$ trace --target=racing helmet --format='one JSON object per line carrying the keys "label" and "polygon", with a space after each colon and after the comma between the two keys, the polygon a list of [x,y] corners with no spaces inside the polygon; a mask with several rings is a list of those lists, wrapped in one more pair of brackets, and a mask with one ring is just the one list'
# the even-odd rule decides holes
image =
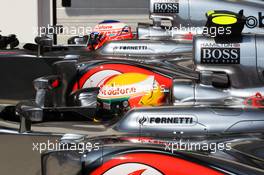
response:
{"label": "racing helmet", "polygon": [[[232,11],[218,10],[211,10],[206,13],[207,20],[206,27],[210,29],[214,29],[212,28],[218,29],[216,33],[217,36],[222,36],[220,37],[227,36],[236,36],[241,35],[241,34],[246,22],[246,18],[243,13],[243,10],[241,10],[237,13],[231,12]],[[220,32],[219,28],[222,28],[222,31],[223,33]]]}
{"label": "racing helmet", "polygon": [[94,30],[90,33],[88,44],[88,49],[91,50],[95,50],[101,47],[104,43],[108,41],[119,40],[133,39],[133,37],[134,37],[132,32],[131,27],[124,23],[118,22],[120,21],[111,20],[108,20],[104,21],[95,26]]}
{"label": "racing helmet", "polygon": [[262,96],[262,94],[258,92],[259,93],[255,93],[257,94],[248,98],[244,101],[244,105],[249,106],[256,108],[264,108],[264,96]]}
{"label": "racing helmet", "polygon": [[115,75],[105,80],[105,82],[101,85],[99,95],[98,93],[97,99],[100,110],[101,109],[109,111],[112,113],[122,113],[127,111],[132,108],[138,107],[149,106],[159,106],[164,104],[165,98],[165,92],[161,85],[156,81],[154,75],[148,75],[140,73],[122,73],[124,74]]}

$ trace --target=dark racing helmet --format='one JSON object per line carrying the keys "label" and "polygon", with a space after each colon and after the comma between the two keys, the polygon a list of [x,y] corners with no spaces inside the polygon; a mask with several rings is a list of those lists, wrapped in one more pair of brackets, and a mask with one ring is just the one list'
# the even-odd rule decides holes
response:
{"label": "dark racing helmet", "polygon": [[243,14],[243,10],[242,10],[237,13],[231,12],[232,11],[218,10],[211,10],[206,13],[207,20],[206,27],[210,29],[213,28],[217,29],[217,31],[220,31],[219,28],[222,28],[224,32],[224,34],[220,34],[219,32],[215,33],[219,36],[219,35],[223,36],[222,35],[234,36],[241,35],[242,31],[244,28],[246,22],[246,18]]}

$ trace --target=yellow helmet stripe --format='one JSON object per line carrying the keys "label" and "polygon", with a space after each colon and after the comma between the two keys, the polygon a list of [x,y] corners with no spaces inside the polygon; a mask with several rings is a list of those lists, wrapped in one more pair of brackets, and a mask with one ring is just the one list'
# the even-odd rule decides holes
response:
{"label": "yellow helmet stripe", "polygon": [[216,12],[213,10],[211,10],[207,12],[207,16],[209,16],[214,13]]}
{"label": "yellow helmet stripe", "polygon": [[215,13],[217,14],[212,14],[212,17],[221,16],[226,16],[235,17],[236,19],[236,16],[232,14],[227,14],[223,13],[219,14],[221,13]]}

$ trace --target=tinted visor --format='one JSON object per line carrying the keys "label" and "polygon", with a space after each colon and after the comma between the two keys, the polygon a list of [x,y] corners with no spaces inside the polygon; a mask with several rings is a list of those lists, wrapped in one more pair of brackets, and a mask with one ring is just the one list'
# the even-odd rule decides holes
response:
{"label": "tinted visor", "polygon": [[100,33],[98,32],[92,32],[89,36],[89,43],[87,44],[92,45],[94,45],[99,43],[100,39]]}

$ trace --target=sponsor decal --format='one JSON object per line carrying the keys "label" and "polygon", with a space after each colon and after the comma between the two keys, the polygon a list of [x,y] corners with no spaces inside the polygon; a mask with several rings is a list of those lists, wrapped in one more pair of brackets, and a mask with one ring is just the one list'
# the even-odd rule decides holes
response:
{"label": "sponsor decal", "polygon": [[138,120],[140,121],[138,121],[140,125],[144,125],[144,123],[146,123],[148,119],[146,118],[148,117],[143,116],[143,117]]}
{"label": "sponsor decal", "polygon": [[[105,64],[97,66],[84,73],[80,78],[74,85],[72,89],[72,93],[79,89],[83,88],[94,87],[101,87],[101,85],[103,85],[107,82],[108,82],[109,78],[115,76],[115,75],[119,75],[123,73],[129,73],[134,72],[143,74],[151,76],[154,76],[156,81],[161,85],[163,86],[162,88],[170,89],[172,85],[172,79],[148,70],[134,66],[129,65],[125,64],[121,63],[123,64]],[[127,82],[127,79],[125,79],[124,82]],[[87,64],[83,64],[84,67]],[[139,76],[133,76],[136,78]],[[144,84],[145,88],[146,84]],[[148,91],[150,90],[149,88]]]}
{"label": "sponsor decal", "polygon": [[109,23],[105,24],[99,24],[94,27],[95,32],[96,31],[101,30],[120,30],[126,27],[127,25],[124,23]]}
{"label": "sponsor decal", "polygon": [[115,50],[146,50],[149,48],[146,46],[118,46],[113,49]]}
{"label": "sponsor decal", "polygon": [[205,44],[202,44],[201,47],[201,63],[204,64],[240,64],[240,44],[222,44],[209,43]]}
{"label": "sponsor decal", "polygon": [[148,125],[193,125],[197,123],[197,118],[195,116],[191,115],[173,115],[169,116],[167,115],[163,117],[157,116],[143,116],[138,118],[137,122],[141,125],[147,126]]}
{"label": "sponsor decal", "polygon": [[109,26],[105,25],[101,25],[99,26],[98,27],[99,30],[104,29],[104,30],[107,29],[112,29],[114,27],[110,25]]}
{"label": "sponsor decal", "polygon": [[156,175],[164,175],[157,170],[150,166],[139,163],[124,163],[126,164],[121,164],[114,167],[109,170],[102,175],[107,175],[120,174],[118,173],[122,172],[122,174],[131,175],[149,175],[147,174]]}
{"label": "sponsor decal", "polygon": [[100,88],[100,92],[99,93],[98,98],[104,98],[102,99],[109,98],[121,98],[135,96],[139,96],[147,92],[149,92],[153,89],[153,85],[155,81],[155,77],[153,76],[149,76],[144,74],[132,73],[125,73],[127,74],[122,74],[114,77],[111,79],[104,85]]}
{"label": "sponsor decal", "polygon": [[137,91],[135,87],[118,87],[114,88],[108,87],[110,88],[105,88],[103,87],[100,91],[100,95],[105,96],[115,96],[130,95],[136,93]]}
{"label": "sponsor decal", "polygon": [[154,3],[154,13],[179,13],[179,4],[177,3]]}
{"label": "sponsor decal", "polygon": [[154,1],[153,4],[153,13],[179,13],[179,5],[178,1],[172,0],[157,0],[159,1]]}
{"label": "sponsor decal", "polygon": [[131,33],[130,32],[130,28],[124,23],[108,23],[106,24],[99,24],[95,26],[93,32],[96,32],[103,33],[103,34],[108,36],[108,35],[112,37],[118,35],[120,35],[122,31],[122,36],[127,35],[133,34]]}
{"label": "sponsor decal", "polygon": [[262,28],[264,27],[264,21],[263,23],[264,19],[264,15],[263,17],[262,12],[258,12],[258,17],[252,16],[248,16],[246,20],[246,26],[249,28],[253,28],[257,27]]}

